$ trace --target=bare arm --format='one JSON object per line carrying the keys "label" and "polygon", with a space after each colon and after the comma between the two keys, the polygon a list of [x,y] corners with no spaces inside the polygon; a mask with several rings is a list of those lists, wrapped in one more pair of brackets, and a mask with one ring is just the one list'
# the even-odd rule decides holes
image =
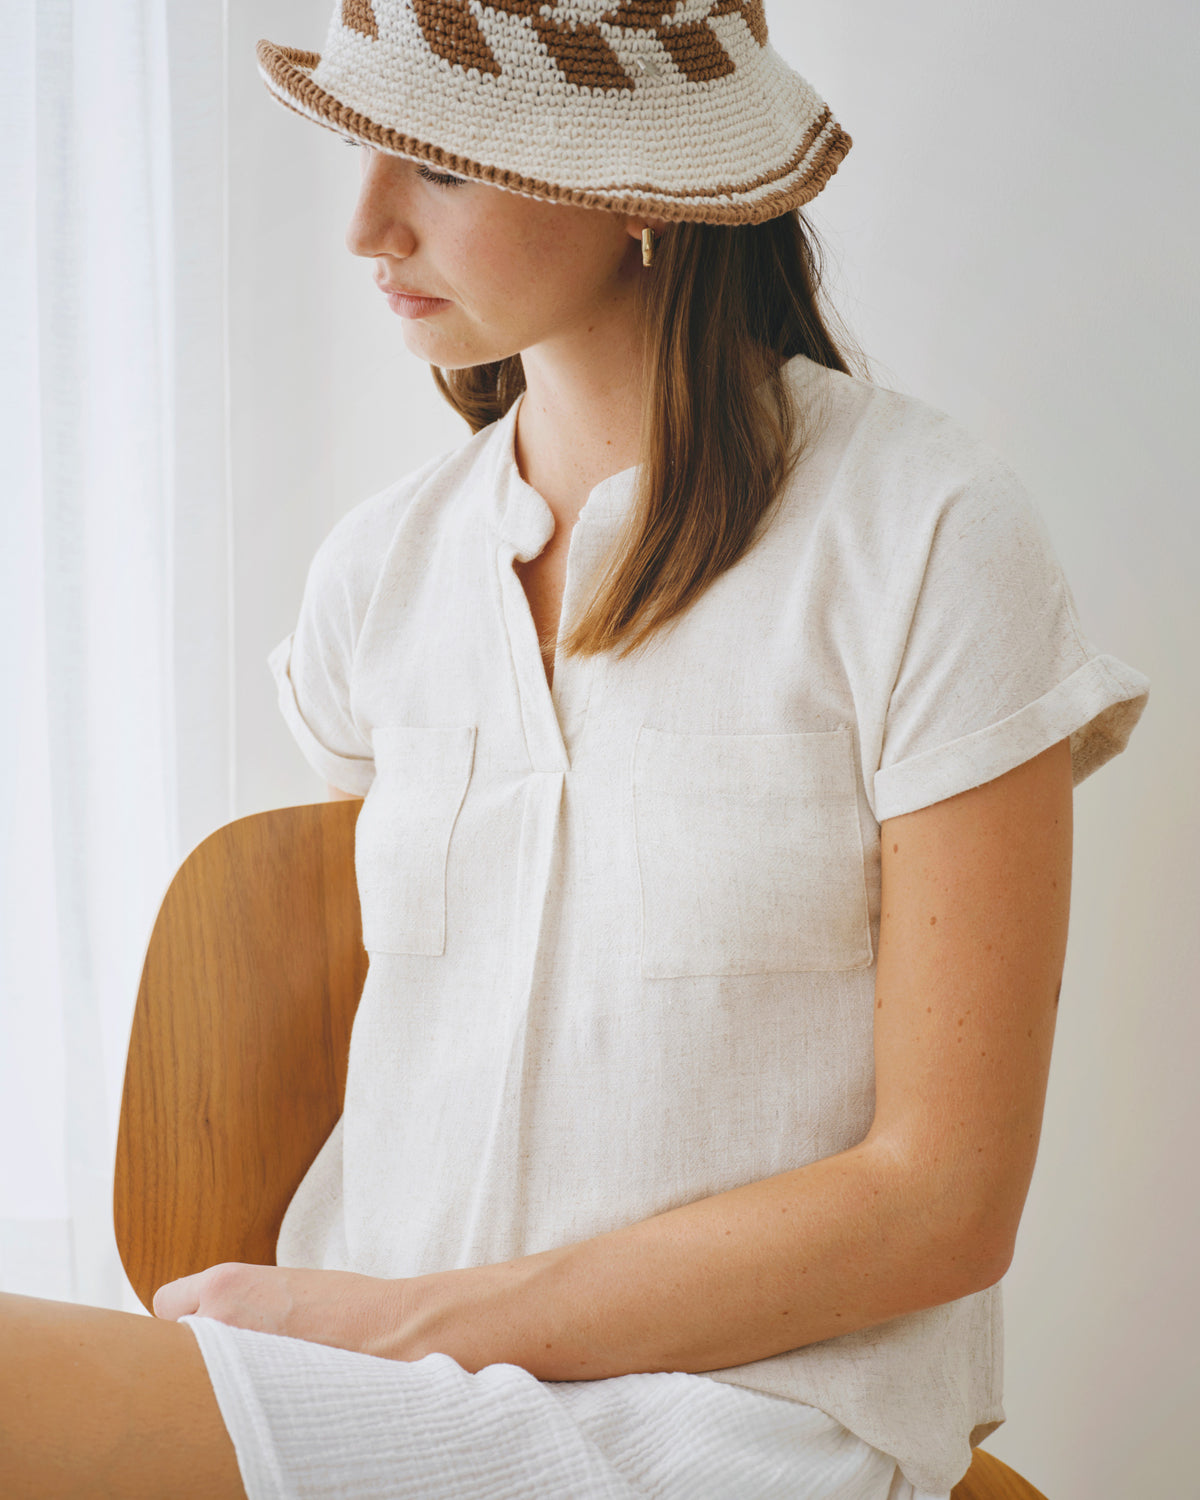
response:
{"label": "bare arm", "polygon": [[847,1151],[564,1248],[502,1264],[390,1282],[328,1272],[218,1268],[166,1288],[159,1314],[173,1316],[196,1309],[228,1320],[408,1360],[442,1350],[473,1371],[498,1360],[520,1364],[542,1379],[589,1379],[641,1370],[709,1370],[745,1363],[969,1294],[997,1281],[1008,1265],[1036,1154],[1066,939],[1071,849],[1071,770],[1064,742],[989,784],[883,824],[883,897],[875,1012],[876,1116],[866,1139]]}
{"label": "bare arm", "polygon": [[[744,1363],[968,1294],[997,1281],[1009,1264],[1036,1155],[1067,932],[1072,818],[1070,757],[1065,741],[995,782],[884,824],[883,899],[875,1014],[877,1105],[873,1129],[859,1146],[808,1166],[704,1200],[560,1251],[520,1261],[494,1275],[496,1324],[507,1318],[525,1366],[545,1378],[592,1377],[642,1369],[706,1370]],[[435,1296],[426,1337],[431,1349],[452,1320],[439,1323]]]}

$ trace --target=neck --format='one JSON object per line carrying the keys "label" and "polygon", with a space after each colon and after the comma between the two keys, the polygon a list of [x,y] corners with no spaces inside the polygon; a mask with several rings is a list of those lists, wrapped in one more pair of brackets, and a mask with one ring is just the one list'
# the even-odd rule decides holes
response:
{"label": "neck", "polygon": [[545,498],[558,520],[572,523],[593,488],[604,479],[638,463],[643,402],[641,336],[632,294],[614,303],[606,313],[594,313],[584,324],[522,353],[527,388],[519,410],[515,438],[517,462],[523,478]]}

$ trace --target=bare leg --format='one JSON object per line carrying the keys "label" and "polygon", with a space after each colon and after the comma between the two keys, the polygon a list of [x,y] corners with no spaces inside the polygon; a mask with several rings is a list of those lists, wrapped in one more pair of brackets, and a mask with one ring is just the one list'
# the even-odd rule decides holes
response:
{"label": "bare leg", "polygon": [[128,1313],[0,1293],[0,1494],[7,1500],[230,1500],[246,1500],[233,1447],[223,1423],[196,1340],[187,1326]]}

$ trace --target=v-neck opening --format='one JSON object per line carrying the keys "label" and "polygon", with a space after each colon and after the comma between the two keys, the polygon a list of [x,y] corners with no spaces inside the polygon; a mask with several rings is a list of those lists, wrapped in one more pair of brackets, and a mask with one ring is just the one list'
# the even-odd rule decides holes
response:
{"label": "v-neck opening", "polygon": [[550,543],[557,523],[547,500],[522,477],[516,458],[516,417],[523,392],[504,417],[493,474],[495,494],[491,516],[502,543],[496,550],[503,612],[531,767],[536,771],[569,770],[571,744],[583,730],[599,658],[564,657],[560,649],[565,629],[570,629],[626,514],[638,468],[636,464],[606,477],[591,489],[575,520],[567,545],[551,673],[548,678],[531,602],[515,564],[535,561]]}
{"label": "v-neck opening", "polygon": [[513,565],[517,555],[510,540],[495,550],[501,607],[518,698],[521,721],[531,768],[534,772],[563,771],[569,769],[569,754],[552,688],[547,679],[532,611],[521,580]]}

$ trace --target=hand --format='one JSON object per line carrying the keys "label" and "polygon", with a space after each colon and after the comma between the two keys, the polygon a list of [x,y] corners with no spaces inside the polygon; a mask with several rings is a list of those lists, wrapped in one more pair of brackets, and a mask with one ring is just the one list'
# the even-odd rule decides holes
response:
{"label": "hand", "polygon": [[339,1271],[286,1268],[236,1263],[222,1263],[163,1285],[153,1296],[153,1312],[159,1319],[176,1320],[187,1314],[198,1314],[235,1326],[386,1357],[419,1359],[420,1353],[399,1353],[405,1282]]}

